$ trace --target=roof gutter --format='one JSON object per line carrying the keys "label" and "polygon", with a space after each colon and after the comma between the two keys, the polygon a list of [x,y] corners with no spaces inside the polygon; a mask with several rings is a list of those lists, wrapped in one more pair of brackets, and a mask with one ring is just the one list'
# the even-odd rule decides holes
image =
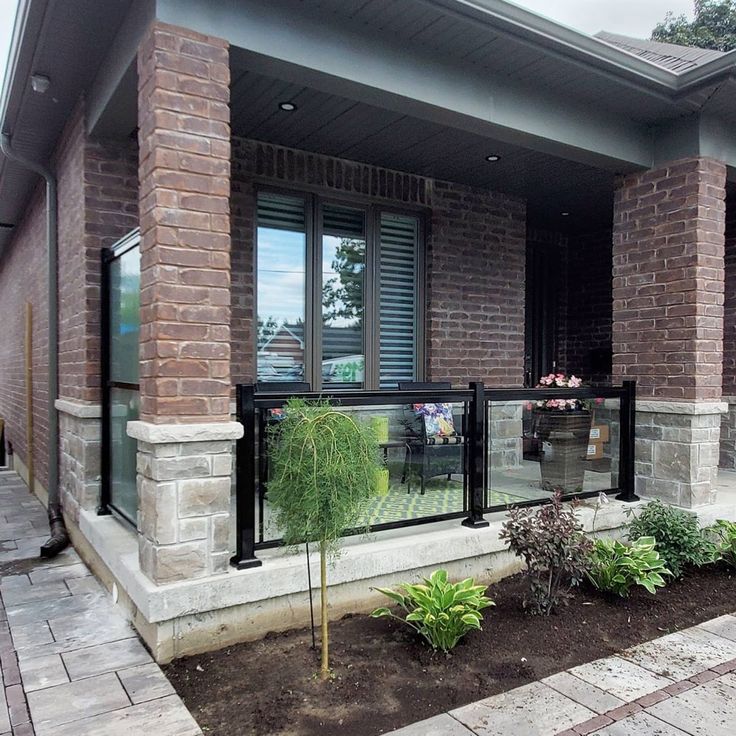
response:
{"label": "roof gutter", "polygon": [[55,403],[58,396],[58,203],[56,178],[48,168],[36,162],[27,159],[13,150],[10,136],[5,133],[0,133],[0,148],[6,157],[43,177],[46,183],[48,290],[48,499],[48,515],[50,526],[50,538],[41,546],[40,553],[41,557],[53,557],[69,545],[69,537],[62,517],[58,477],[59,454],[58,417]]}
{"label": "roof gutter", "polygon": [[494,30],[500,29],[531,46],[569,62],[581,64],[587,68],[594,67],[602,74],[619,82],[628,84],[665,99],[672,99],[705,84],[712,84],[736,72],[736,50],[692,70],[678,74],[641,59],[636,55],[588,35],[531,12],[505,0],[419,0],[440,11]]}

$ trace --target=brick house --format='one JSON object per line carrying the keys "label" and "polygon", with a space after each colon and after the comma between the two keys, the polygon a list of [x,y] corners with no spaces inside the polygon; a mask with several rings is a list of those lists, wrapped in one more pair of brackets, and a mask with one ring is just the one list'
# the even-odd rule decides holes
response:
{"label": "brick house", "polygon": [[[611,36],[587,37],[500,0],[244,0],[70,0],[21,0],[0,110],[5,156],[0,157],[0,411],[16,467],[42,496],[59,494],[73,540],[108,585],[116,584],[139,630],[161,660],[301,620],[306,592],[296,567],[278,556],[256,571],[230,569],[232,443],[243,431],[231,414],[234,384],[274,378],[305,378],[319,389],[350,365],[354,382],[378,389],[402,379],[447,380],[459,386],[477,378],[494,387],[534,385],[538,376],[556,366],[598,383],[638,380],[636,492],[693,508],[717,504],[717,468],[736,469],[736,235],[735,56]],[[118,243],[129,256],[112,285],[129,301],[116,319],[121,376],[113,376],[117,442],[137,444],[137,467],[113,468],[123,518],[99,516],[102,430],[101,251]],[[428,565],[421,539],[381,571],[390,577]],[[378,573],[368,550],[334,598],[349,606],[351,581],[366,586]],[[269,328],[272,342],[292,337],[276,363],[257,348]],[[462,539],[444,561],[478,557]],[[358,274],[366,296],[358,305],[350,294]],[[48,238],[47,214],[59,212]]]}

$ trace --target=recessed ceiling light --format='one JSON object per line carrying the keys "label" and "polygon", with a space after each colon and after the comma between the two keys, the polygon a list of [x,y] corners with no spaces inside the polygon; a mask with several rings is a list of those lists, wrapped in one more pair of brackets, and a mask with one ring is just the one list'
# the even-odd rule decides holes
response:
{"label": "recessed ceiling light", "polygon": [[566,217],[570,215],[571,214],[567,211],[560,212],[561,216]]}
{"label": "recessed ceiling light", "polygon": [[496,154],[486,155],[486,161],[491,162],[496,162],[500,160],[501,156]]}
{"label": "recessed ceiling light", "polygon": [[49,89],[50,85],[50,81],[49,77],[41,74],[33,74],[31,77],[31,85],[34,92],[41,94],[45,93]]}
{"label": "recessed ceiling light", "polygon": [[279,103],[279,108],[284,111],[294,111],[298,108],[295,103],[287,101]]}

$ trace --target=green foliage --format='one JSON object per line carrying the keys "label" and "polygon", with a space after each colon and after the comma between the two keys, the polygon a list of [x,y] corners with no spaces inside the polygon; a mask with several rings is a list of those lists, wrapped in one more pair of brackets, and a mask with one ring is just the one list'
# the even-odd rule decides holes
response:
{"label": "green foliage", "polygon": [[716,558],[724,561],[731,566],[736,568],[736,523],[731,521],[723,520],[717,520],[715,524],[708,529],[709,535],[714,541],[715,547]]}
{"label": "green foliage", "polygon": [[462,637],[471,630],[480,630],[483,618],[480,610],[496,604],[484,595],[487,586],[475,585],[472,577],[457,583],[448,582],[447,573],[443,570],[436,570],[423,584],[413,585],[404,583],[400,587],[401,592],[380,588],[376,589],[401,606],[407,614],[404,618],[397,616],[389,609],[384,607],[376,609],[371,615],[376,618],[386,616],[394,618],[407,624],[425,638],[432,648],[447,652],[454,648]]}
{"label": "green foliage", "polygon": [[649,502],[636,517],[636,514],[628,527],[628,540],[635,540],[641,537],[654,537],[660,557],[675,578],[682,577],[686,565],[701,566],[713,560],[713,545],[701,533],[696,516],[684,510],[664,504],[659,500]]}
{"label": "green foliage", "polygon": [[622,597],[628,597],[632,586],[639,585],[654,595],[656,588],[666,586],[664,576],[672,574],[666,568],[655,548],[657,543],[653,537],[642,537],[631,544],[627,545],[615,540],[605,539],[596,539],[589,560],[590,564],[587,574],[594,586],[600,590],[614,593]]}
{"label": "green foliage", "polygon": [[358,421],[352,416],[325,403],[292,399],[286,405],[283,419],[271,427],[270,457],[273,474],[268,487],[269,502],[275,511],[277,523],[287,544],[298,544],[309,541],[322,541],[333,554],[338,550],[340,538],[347,529],[358,526],[369,500],[376,495],[376,476],[381,467],[375,434],[367,425]]}
{"label": "green foliage", "polygon": [[274,473],[269,483],[269,501],[275,512],[277,525],[283,530],[284,541],[289,545],[318,540],[320,556],[322,653],[320,675],[324,681],[329,678],[329,647],[327,557],[338,552],[341,537],[348,528],[357,527],[369,500],[377,494],[379,473],[382,468],[375,434],[368,425],[357,422],[351,415],[333,408],[329,404],[292,399],[286,404],[284,417],[270,428],[271,461]]}
{"label": "green foliage", "polygon": [[508,540],[510,549],[526,563],[529,582],[529,595],[524,604],[532,613],[548,615],[561,603],[569,597],[571,588],[579,584],[585,575],[589,553],[593,543],[585,536],[572,508],[562,507],[561,494],[556,493],[551,502],[534,511],[530,509],[516,508],[509,511],[509,519],[504,523],[500,537]]}
{"label": "green foliage", "polygon": [[694,0],[695,16],[692,22],[684,15],[675,16],[672,12],[667,13],[665,20],[657,25],[652,33],[652,40],[721,51],[729,51],[736,48],[736,0]]}

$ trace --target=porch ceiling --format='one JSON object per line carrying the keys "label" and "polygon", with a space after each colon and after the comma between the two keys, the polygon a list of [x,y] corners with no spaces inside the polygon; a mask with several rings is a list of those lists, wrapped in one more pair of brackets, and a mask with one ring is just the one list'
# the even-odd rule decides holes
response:
{"label": "porch ceiling", "polygon": [[[551,224],[574,223],[583,226],[611,219],[614,173],[597,168],[363,103],[249,71],[234,69],[231,96],[233,134],[238,136],[344,158],[426,176],[508,193],[528,199],[530,219]],[[292,113],[281,110],[278,103],[292,101],[297,107]],[[488,162],[485,157],[491,154],[500,155],[500,161]],[[572,213],[570,217],[560,216],[563,211]]]}

